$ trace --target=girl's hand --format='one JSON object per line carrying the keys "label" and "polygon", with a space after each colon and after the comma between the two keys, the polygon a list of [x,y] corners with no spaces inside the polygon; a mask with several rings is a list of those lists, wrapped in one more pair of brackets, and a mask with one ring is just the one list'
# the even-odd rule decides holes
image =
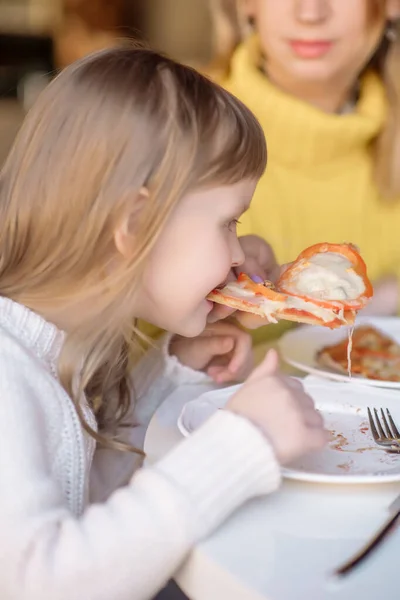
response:
{"label": "girl's hand", "polygon": [[329,439],[328,432],[324,429],[322,416],[315,410],[313,401],[310,396],[305,393],[302,384],[298,381],[280,374],[278,370],[278,356],[275,350],[270,350],[261,364],[256,368],[240,390],[229,400],[226,409],[244,416],[261,429],[273,447],[278,461],[283,465],[289,463],[300,456],[314,450],[322,449]]}
{"label": "girl's hand", "polygon": [[[235,280],[241,271],[247,274],[255,281],[260,282],[267,280],[275,282],[285,267],[279,267],[273,251],[270,245],[263,239],[255,235],[248,235],[239,238],[245,257],[245,262],[235,269],[232,269],[226,282]],[[226,318],[234,313],[235,319],[243,326],[248,329],[254,329],[269,324],[268,320],[253,314],[237,311],[227,306],[215,304],[214,308],[208,317],[208,322],[212,323]]]}
{"label": "girl's hand", "polygon": [[170,354],[177,356],[181,363],[194,369],[205,371],[215,382],[220,383],[236,382],[244,380],[250,373],[254,365],[254,358],[252,348],[251,336],[230,322],[220,322],[212,325],[208,325],[202,334],[195,338],[186,338],[179,336],[174,336],[171,341],[169,349]]}

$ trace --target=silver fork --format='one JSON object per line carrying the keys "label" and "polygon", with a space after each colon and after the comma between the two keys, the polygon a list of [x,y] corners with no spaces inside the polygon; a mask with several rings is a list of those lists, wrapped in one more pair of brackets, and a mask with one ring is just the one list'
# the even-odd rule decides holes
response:
{"label": "silver fork", "polygon": [[374,413],[374,418],[371,410],[368,406],[367,410],[370,427],[375,443],[390,452],[400,452],[400,434],[388,408],[385,409],[386,415],[383,408],[380,409],[381,417],[379,417],[378,410],[375,408],[372,409]]}

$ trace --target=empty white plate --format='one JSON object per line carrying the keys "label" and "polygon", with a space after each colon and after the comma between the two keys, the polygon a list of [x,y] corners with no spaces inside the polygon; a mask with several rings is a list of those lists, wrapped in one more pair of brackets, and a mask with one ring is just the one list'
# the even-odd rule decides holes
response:
{"label": "empty white plate", "polygon": [[[354,384],[333,383],[310,376],[303,381],[307,391],[313,398],[324,419],[326,428],[331,432],[331,440],[324,450],[306,456],[282,470],[286,478],[309,481],[329,483],[379,483],[400,481],[400,455],[390,454],[376,446],[370,432],[367,417],[367,406],[379,408],[389,408],[394,419],[400,429],[400,394],[396,391],[361,386]],[[186,404],[180,414],[178,420],[178,428],[185,437],[198,428],[216,411],[224,407],[228,399],[239,386],[235,386],[221,390],[209,392]]]}

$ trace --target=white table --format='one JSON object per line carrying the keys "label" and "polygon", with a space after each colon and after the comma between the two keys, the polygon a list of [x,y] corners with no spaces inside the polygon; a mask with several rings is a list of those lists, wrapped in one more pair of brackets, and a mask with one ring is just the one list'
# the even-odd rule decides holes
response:
{"label": "white table", "polygon": [[[400,485],[390,484],[359,486],[322,485],[285,481],[280,491],[265,498],[249,502],[238,511],[207,540],[196,546],[175,577],[178,584],[191,600],[323,600],[327,599],[354,600],[376,600],[380,593],[394,599],[400,595],[400,529],[394,532],[377,553],[344,580],[336,583],[330,576],[332,569],[349,557],[376,529],[388,516],[387,507],[400,491]],[[150,463],[156,461],[183,438],[176,426],[176,418],[186,400],[183,394],[174,397],[173,402],[167,400],[156,413],[148,429],[145,441],[145,450]],[[206,391],[199,385],[199,393]]]}

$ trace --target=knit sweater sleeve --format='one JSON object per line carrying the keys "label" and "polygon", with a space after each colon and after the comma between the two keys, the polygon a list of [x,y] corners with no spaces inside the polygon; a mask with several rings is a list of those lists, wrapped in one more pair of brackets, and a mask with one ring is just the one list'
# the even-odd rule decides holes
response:
{"label": "knit sweater sleeve", "polygon": [[[209,390],[215,388],[215,383],[205,373],[194,370],[182,364],[176,357],[169,354],[170,334],[165,334],[154,348],[147,352],[132,370],[131,376],[133,393],[131,408],[117,432],[118,437],[136,448],[143,450],[146,431],[152,417],[159,406],[173,391],[184,386],[186,396],[188,401]],[[99,446],[96,450],[91,471],[90,490],[91,501],[105,501],[112,492],[123,485],[126,485],[133,474],[141,465],[142,459],[140,455],[129,452],[121,452]]]}
{"label": "knit sweater sleeve", "polygon": [[152,596],[175,571],[193,544],[210,533],[238,506],[248,499],[274,490],[279,482],[279,470],[270,447],[259,431],[244,419],[223,410],[153,467],[140,470],[125,487],[113,493],[106,502],[90,505],[78,519],[69,509],[59,482],[52,472],[52,459],[48,451],[47,441],[50,434],[54,436],[54,423],[50,423],[47,415],[49,396],[46,378],[37,362],[7,351],[2,346],[0,356],[0,527],[2,535],[0,554],[0,597],[10,600],[42,600],[44,595],[55,600],[69,600],[78,596],[92,600],[144,600]]}

